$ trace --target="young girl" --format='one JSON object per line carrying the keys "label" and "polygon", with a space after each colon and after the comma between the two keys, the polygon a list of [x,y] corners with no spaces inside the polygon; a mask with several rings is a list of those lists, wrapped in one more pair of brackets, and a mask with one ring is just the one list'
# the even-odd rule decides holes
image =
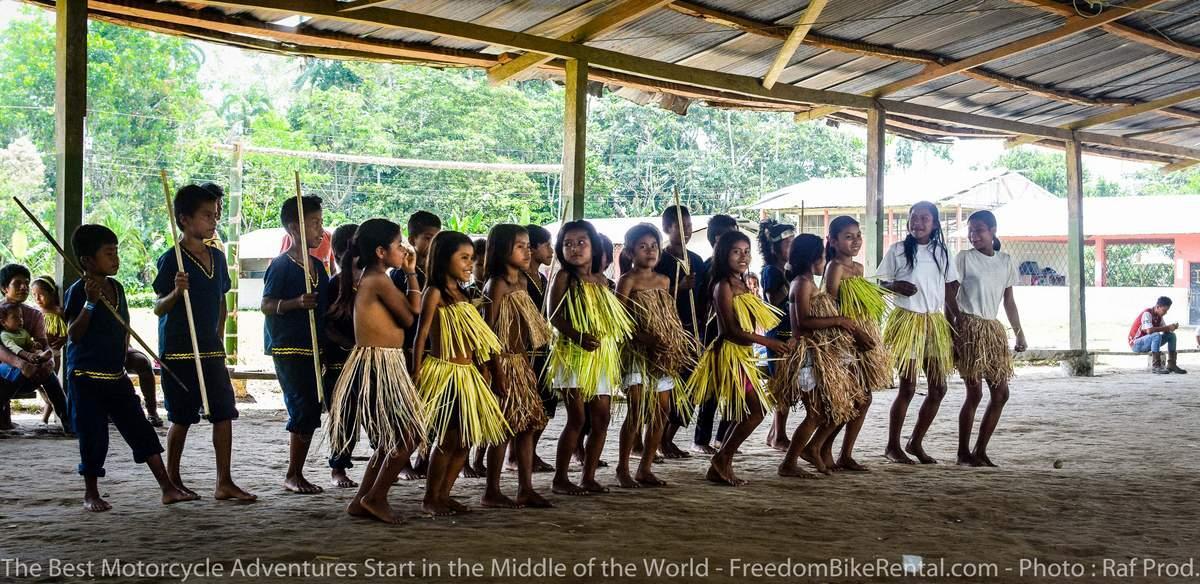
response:
{"label": "young girl", "polygon": [[[690,402],[680,377],[681,372],[694,364],[694,338],[685,332],[677,311],[674,296],[669,292],[670,278],[654,271],[660,256],[661,236],[657,228],[648,222],[632,227],[626,234],[622,256],[629,261],[629,268],[623,272],[617,284],[618,293],[636,325],[633,340],[625,346],[626,373],[623,381],[629,405],[626,419],[620,434],[619,451],[620,455],[616,473],[620,486],[627,488],[663,486],[667,484],[653,474],[651,468],[661,443],[672,405],[682,414],[691,410]],[[644,423],[649,425],[641,452],[641,460],[635,475],[629,473],[629,458]]]}
{"label": "young girl", "polygon": [[[887,306],[887,290],[863,277],[863,265],[853,260],[862,247],[862,237],[858,222],[850,216],[839,216],[830,223],[825,255],[827,265],[822,284],[828,295],[837,301],[840,314],[854,320],[860,332],[871,340],[870,349],[858,351],[859,371],[865,391],[859,393],[856,416],[846,424],[841,453],[835,465],[836,470],[867,471],[866,467],[853,460],[853,449],[872,401],[872,392],[892,386],[892,367],[891,356],[881,341],[880,329]],[[832,442],[836,435],[836,431],[822,451],[826,459],[832,458]]]}
{"label": "young girl", "polygon": [[712,459],[706,478],[711,481],[736,486],[746,483],[734,474],[732,460],[739,447],[762,421],[765,409],[772,409],[775,404],[761,375],[752,345],[756,342],[778,353],[790,350],[791,342],[755,334],[756,328],[771,330],[780,324],[779,310],[749,292],[744,279],[751,257],[750,239],[742,232],[732,232],[721,236],[715,248],[711,278],[713,286],[713,304],[718,326],[716,339],[707,347],[688,383],[695,404],[702,404],[715,394],[722,418],[736,423]]}
{"label": "young girl", "polygon": [[[923,464],[937,464],[923,449],[923,438],[937,413],[946,390],[945,377],[952,365],[951,327],[943,311],[955,312],[952,286],[958,276],[943,239],[938,210],[932,203],[923,201],[911,206],[908,222],[908,236],[888,249],[878,269],[881,285],[895,293],[895,310],[891,313],[883,333],[883,340],[890,350],[900,378],[900,387],[890,413],[888,442],[885,454],[888,459],[896,463],[914,464],[905,452],[913,455]],[[928,394],[921,407],[916,425],[906,447],[900,447],[901,432],[909,404],[915,392],[918,374],[923,370],[928,384]]]}
{"label": "young girl", "polygon": [[[67,340],[67,325],[63,314],[58,287],[54,280],[51,276],[40,276],[31,282],[31,293],[36,304],[43,314],[47,341],[54,356],[54,363],[62,364],[62,349],[65,345]],[[54,411],[52,403],[43,390],[39,390],[43,401],[43,409],[42,414],[43,424],[48,424],[50,416]],[[67,412],[58,412],[61,416],[65,416]]]}
{"label": "young girl", "polygon": [[[430,457],[423,508],[426,513],[437,516],[469,511],[468,507],[452,499],[449,494],[466,461],[470,446],[502,444],[511,433],[496,398],[481,371],[481,367],[502,351],[501,344],[462,288],[470,282],[474,265],[474,247],[467,235],[452,231],[441,231],[431,243],[427,286],[423,295],[420,323],[414,351],[418,385],[432,429],[439,439]],[[423,354],[427,341],[430,348],[428,357]]]}
{"label": "young girl", "polygon": [[[322,354],[324,403],[327,413],[333,401],[332,397],[334,389],[355,342],[353,314],[354,298],[362,271],[353,260],[358,256],[357,252],[349,252],[358,224],[343,224],[334,231],[332,239],[332,250],[338,271],[330,280],[330,305],[325,317],[325,332],[329,342]],[[332,485],[339,488],[348,488],[360,486],[347,475],[346,470],[352,466],[351,456],[354,445],[350,443],[344,453],[329,458]],[[339,301],[347,279],[351,284],[346,301]]]}
{"label": "young girl", "polygon": [[814,283],[814,276],[825,268],[825,247],[819,236],[801,233],[793,242],[790,250],[791,266],[795,274],[790,287],[790,325],[796,342],[795,347],[771,380],[772,391],[781,401],[804,402],[806,418],[797,428],[778,472],[782,476],[812,477],[796,466],[797,458],[802,457],[824,474],[832,473],[832,463],[822,452],[824,446],[839,427],[856,415],[855,400],[862,389],[858,380],[856,338],[868,343],[852,320],[840,315],[832,297]]}
{"label": "young girl", "polygon": [[[552,507],[551,503],[534,490],[532,483],[535,437],[548,423],[539,392],[538,377],[531,363],[531,353],[549,344],[551,332],[548,324],[527,293],[524,274],[530,263],[529,234],[524,227],[513,224],[501,224],[492,228],[488,237],[486,250],[484,295],[491,300],[484,305],[486,320],[498,336],[502,349],[494,361],[493,385],[495,393],[501,397],[503,414],[514,435],[513,439],[488,448],[486,470],[487,486],[480,504],[489,507]],[[504,455],[511,441],[514,447],[518,476],[518,491],[516,501],[503,496],[499,485]]]}
{"label": "young girl", "polygon": [[[400,226],[384,219],[369,219],[358,228],[353,243],[342,260],[343,275],[350,276],[357,268],[362,271],[355,290],[355,278],[343,278],[338,296],[338,311],[352,311],[355,341],[334,389],[327,432],[333,457],[348,456],[362,427],[376,448],[368,463],[358,490],[346,511],[353,516],[372,517],[390,524],[401,521],[388,504],[387,494],[413,451],[425,441],[427,424],[423,405],[408,373],[404,352],[404,332],[414,319],[415,306],[419,301],[416,289],[415,254],[402,245]],[[407,297],[396,288],[387,273],[389,268],[401,269],[411,284]]]}
{"label": "young girl", "polygon": [[[783,314],[788,314],[789,289],[787,271],[789,251],[795,235],[795,228],[791,225],[779,223],[773,220],[766,220],[760,224],[758,235],[760,252],[763,258],[761,285],[763,298]],[[767,437],[767,445],[775,450],[786,451],[789,446],[786,427],[789,409],[796,404],[780,401],[775,409],[772,424]],[[792,336],[792,330],[788,323],[781,320],[778,326],[767,331],[765,336],[786,341]],[[779,355],[767,349],[767,364],[768,374],[773,377],[776,372],[776,365]]]}
{"label": "young girl", "polygon": [[[633,323],[609,286],[609,281],[602,272],[602,241],[590,222],[579,220],[563,224],[554,248],[562,269],[554,277],[548,301],[552,324],[559,334],[552,348],[548,367],[553,387],[562,394],[568,415],[558,446],[553,491],[560,494],[583,495],[609,491],[594,478],[609,425],[611,392],[621,380],[621,347],[632,335]],[[587,441],[582,480],[578,486],[569,480],[568,469],[572,453],[579,440],[585,416],[585,404],[590,411],[591,427]]]}
{"label": "young girl", "polygon": [[[996,219],[992,212],[984,210],[973,213],[968,219],[968,239],[974,249],[961,251],[954,260],[961,282],[956,295],[958,307],[956,351],[956,365],[966,385],[966,395],[959,419],[958,465],[996,466],[987,456],[986,449],[1009,395],[1008,382],[1012,375],[1012,358],[1008,349],[1006,332],[996,316],[1001,301],[1016,336],[1014,351],[1021,352],[1026,349],[1026,339],[1021,326],[1012,288],[1018,281],[1016,265],[1010,255],[1001,251],[1001,242],[996,236]],[[990,399],[981,423],[979,436],[974,450],[970,450],[970,438],[976,410],[981,399],[983,381],[987,382],[990,392]]]}

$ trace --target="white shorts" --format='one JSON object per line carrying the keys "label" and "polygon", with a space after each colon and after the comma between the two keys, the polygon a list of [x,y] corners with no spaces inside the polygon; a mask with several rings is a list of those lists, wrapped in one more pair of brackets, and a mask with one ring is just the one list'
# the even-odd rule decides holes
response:
{"label": "white shorts", "polygon": [[[643,379],[640,372],[631,372],[624,375],[622,387],[627,388],[637,385],[643,384]],[[658,379],[656,388],[657,392],[669,392],[673,390],[675,386],[674,379],[665,376]]]}
{"label": "white shorts", "polygon": [[[552,381],[552,388],[558,390],[579,388],[577,373],[572,372],[568,375],[566,372],[560,372]],[[602,376],[598,384],[597,395],[606,396],[610,396],[613,392],[609,382],[607,376]]]}

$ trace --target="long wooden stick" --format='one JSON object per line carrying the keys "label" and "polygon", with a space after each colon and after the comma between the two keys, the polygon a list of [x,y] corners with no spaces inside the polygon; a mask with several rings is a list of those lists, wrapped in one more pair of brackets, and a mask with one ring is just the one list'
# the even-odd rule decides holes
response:
{"label": "long wooden stick", "polygon": [[[295,187],[298,216],[298,229],[306,294],[312,294],[311,262],[307,245],[306,231],[300,175],[296,170],[295,175]],[[319,352],[319,346],[316,325],[315,309],[308,309],[313,360],[316,382],[318,404],[323,402],[323,383]]]}
{"label": "long wooden stick", "polygon": [[[684,228],[678,185],[676,184],[673,190],[676,214],[677,216],[677,229],[680,233],[680,237],[683,257],[677,262],[677,266],[682,266],[685,276],[691,276],[690,261],[683,232]],[[688,296],[693,327],[693,332],[698,341],[700,338],[700,332],[698,328],[698,321],[696,311],[694,292],[695,282],[693,282],[693,286],[688,289]],[[678,271],[677,269],[676,288],[676,295],[678,295],[679,289]]]}
{"label": "long wooden stick", "polygon": [[[190,291],[185,289],[183,295],[187,323],[190,335],[193,358],[200,390],[203,409],[206,416],[211,415],[207,393],[205,377],[201,360],[192,304],[190,296]],[[165,169],[160,171],[160,176],[165,196],[166,206],[175,254],[179,273],[185,273],[182,251],[172,201],[171,191]]]}
{"label": "long wooden stick", "polygon": [[[144,340],[120,315],[117,308],[113,306],[107,298],[101,295],[101,301],[121,327],[136,341],[149,356],[159,363],[162,371],[168,374],[182,386],[186,386],[182,380],[177,376]],[[20,199],[14,196],[12,199],[39,230],[65,262],[82,277],[86,277],[86,273],[78,262],[65,251],[53,236]]]}

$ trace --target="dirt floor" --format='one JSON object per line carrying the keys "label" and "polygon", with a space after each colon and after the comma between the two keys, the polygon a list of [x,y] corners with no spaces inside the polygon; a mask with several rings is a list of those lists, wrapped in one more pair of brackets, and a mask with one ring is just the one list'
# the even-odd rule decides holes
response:
{"label": "dirt floor", "polygon": [[[460,517],[431,519],[419,514],[422,483],[399,483],[392,492],[392,505],[406,512],[407,523],[394,527],[348,517],[343,511],[351,491],[331,489],[320,495],[296,496],[281,489],[286,453],[285,416],[271,392],[256,388],[257,404],[244,404],[235,429],[235,473],[241,484],[261,497],[250,505],[205,500],[166,507],[159,505],[151,473],[131,462],[128,450],[115,432],[102,492],[115,509],[95,516],[81,510],[76,443],[39,429],[40,419],[26,413],[15,418],[23,428],[0,442],[0,581],[252,581],[324,582],[346,580],[480,581],[856,581],[900,579],[905,564],[925,570],[908,581],[929,581],[957,573],[969,581],[1173,581],[1178,569],[1200,571],[1192,559],[1200,539],[1200,457],[1200,362],[1192,358],[1193,375],[1155,376],[1135,369],[1145,360],[1129,360],[1088,379],[1064,378],[1057,368],[1021,368],[990,452],[999,469],[888,465],[881,457],[891,392],[879,392],[860,441],[859,457],[872,471],[811,480],[783,479],[774,474],[780,455],[764,446],[765,424],[743,450],[736,464],[749,485],[736,489],[704,482],[705,460],[670,461],[658,467],[669,488],[625,490],[584,498],[554,496],[551,510],[480,510]],[[953,463],[962,385],[955,379],[926,447],[944,462]],[[211,490],[214,474],[207,427],[196,426],[189,445],[186,476],[197,492]],[[483,479],[462,479],[456,488],[463,501],[474,503],[482,491]],[[309,477],[328,478],[321,451],[313,449]],[[617,414],[606,460],[614,463]],[[539,474],[535,482],[548,493],[550,475]],[[540,452],[549,457],[553,440],[544,440]],[[515,490],[515,477],[505,474],[505,489]],[[921,397],[909,410],[910,429]],[[556,437],[562,417],[546,433]]]}

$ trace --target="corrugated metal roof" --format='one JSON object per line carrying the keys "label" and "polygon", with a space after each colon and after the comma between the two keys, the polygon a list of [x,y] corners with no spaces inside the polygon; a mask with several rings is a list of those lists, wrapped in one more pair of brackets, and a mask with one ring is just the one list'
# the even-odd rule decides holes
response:
{"label": "corrugated metal roof", "polygon": [[[866,43],[865,49],[907,49],[932,54],[947,63],[1063,26],[1067,17],[1007,0],[839,0],[829,3],[812,29],[812,34],[843,41]],[[1084,99],[1120,99],[1129,102],[1147,101],[1200,87],[1200,48],[1189,57],[1097,28],[985,64],[980,70],[1063,91],[1070,91]],[[586,44],[648,59],[757,78],[766,73],[782,43],[780,39],[798,20],[808,2],[792,0],[697,0],[691,4],[770,28],[770,34],[751,34],[665,6],[598,36]],[[886,98],[1002,118],[1057,126],[1109,111],[1114,105],[1085,106],[1052,99],[964,75],[952,75],[893,93]],[[376,5],[373,10],[396,9],[506,30],[556,37],[618,4],[620,0],[394,0]],[[816,89],[863,93],[919,73],[925,65],[878,55],[866,55],[807,44],[796,51],[780,78],[781,82]],[[491,60],[510,48],[372,23],[351,22],[328,15],[307,20],[286,42],[288,50],[342,47],[319,39],[321,34],[336,32],[371,41],[395,41],[426,47],[461,50]],[[1125,17],[1119,22],[1165,43],[1200,46],[1200,0],[1168,0]],[[92,0],[93,9],[112,19],[139,10],[138,18],[158,23],[152,15],[190,9],[189,15],[204,21],[217,14],[236,15],[248,22],[273,23],[293,14],[287,10],[148,0]],[[1173,112],[1145,114],[1095,128],[1098,132],[1123,133],[1177,125],[1181,117],[1200,120],[1200,101],[1175,105]],[[1196,147],[1200,131],[1182,131],[1142,138],[1179,146]],[[270,29],[256,35],[213,22],[212,29],[261,40],[273,38]],[[444,50],[426,57],[435,62],[455,62]],[[660,92],[686,94],[677,87],[660,85]],[[1075,10],[1072,2],[1060,1],[1060,10]],[[44,5],[54,0],[25,0]],[[320,6],[312,0],[296,6]],[[758,97],[739,101],[746,107]],[[353,48],[369,54],[371,46]]]}
{"label": "corrugated metal roof", "polygon": [[[1051,200],[1055,196],[1017,172],[1000,170],[987,171],[940,172],[937,181],[930,181],[927,175],[906,173],[886,173],[884,189],[887,207],[907,207],[919,201],[930,201],[940,205],[960,204],[970,209],[995,208],[1015,200]],[[812,210],[829,209],[859,209],[863,207],[862,197],[849,197],[846,193],[863,193],[866,187],[866,177],[819,178],[788,186],[765,195],[757,202],[745,207],[753,210],[780,211],[804,208]]]}

